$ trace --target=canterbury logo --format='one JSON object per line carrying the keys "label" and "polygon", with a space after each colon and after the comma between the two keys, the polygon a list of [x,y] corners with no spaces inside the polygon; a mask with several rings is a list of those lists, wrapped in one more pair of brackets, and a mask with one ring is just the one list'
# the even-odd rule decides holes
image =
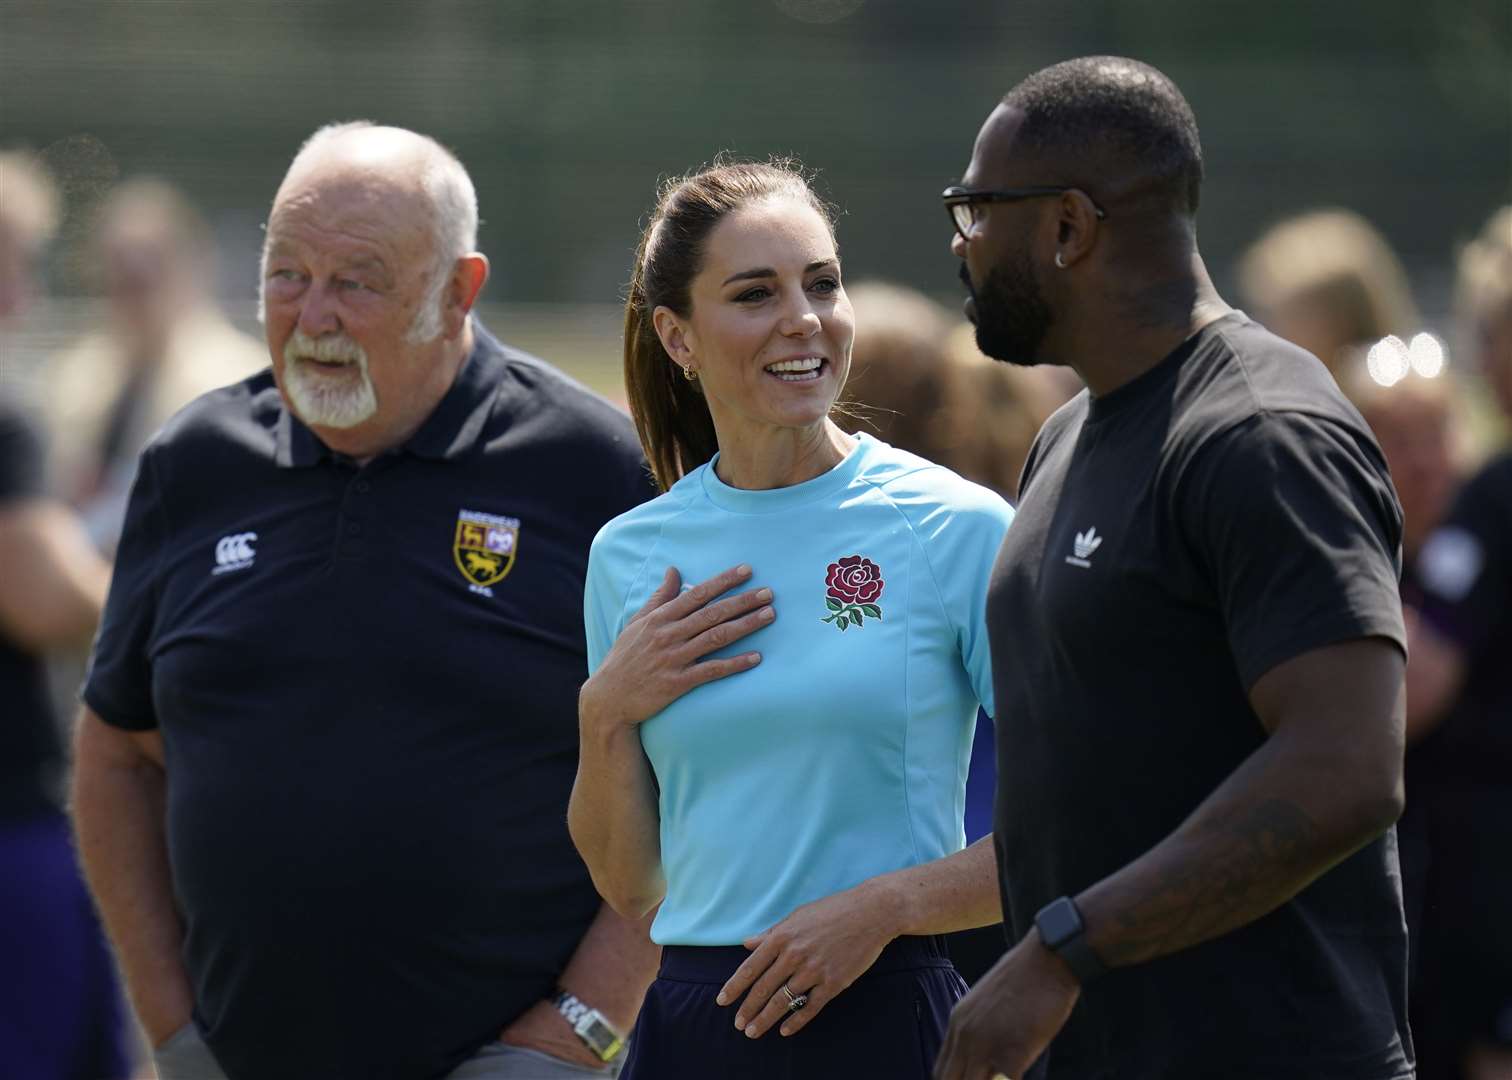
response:
{"label": "canterbury logo", "polygon": [[1090,568],[1090,557],[1102,543],[1103,538],[1096,535],[1095,527],[1089,527],[1086,531],[1077,533],[1075,537],[1073,547],[1074,555],[1067,556],[1065,561],[1070,564],[1084,568]]}
{"label": "canterbury logo", "polygon": [[253,544],[258,540],[258,534],[253,531],[223,537],[216,543],[214,575],[244,569],[252,565],[256,554]]}

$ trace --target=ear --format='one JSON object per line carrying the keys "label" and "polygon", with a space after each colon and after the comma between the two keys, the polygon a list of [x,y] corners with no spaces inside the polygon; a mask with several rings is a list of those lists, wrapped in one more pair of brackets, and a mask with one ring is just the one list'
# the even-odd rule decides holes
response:
{"label": "ear", "polygon": [[1086,256],[1095,244],[1101,223],[1095,205],[1085,192],[1075,188],[1066,190],[1060,197],[1058,206],[1055,264],[1059,269],[1068,269]]}
{"label": "ear", "polygon": [[489,265],[487,257],[480,253],[474,252],[459,258],[454,265],[451,278],[443,298],[443,323],[445,336],[450,339],[460,334],[473,307],[488,277]]}
{"label": "ear", "polygon": [[655,309],[652,316],[653,326],[664,349],[670,358],[685,370],[693,360],[695,347],[691,326],[668,307],[662,305]]}

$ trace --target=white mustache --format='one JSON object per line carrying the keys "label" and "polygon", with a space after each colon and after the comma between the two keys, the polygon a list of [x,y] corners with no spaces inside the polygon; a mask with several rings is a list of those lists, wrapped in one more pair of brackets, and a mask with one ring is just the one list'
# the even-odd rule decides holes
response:
{"label": "white mustache", "polygon": [[339,362],[357,364],[361,370],[366,371],[367,359],[365,351],[361,345],[343,333],[312,338],[296,328],[284,345],[283,354],[285,361],[292,364],[304,359],[310,359],[327,362]]}

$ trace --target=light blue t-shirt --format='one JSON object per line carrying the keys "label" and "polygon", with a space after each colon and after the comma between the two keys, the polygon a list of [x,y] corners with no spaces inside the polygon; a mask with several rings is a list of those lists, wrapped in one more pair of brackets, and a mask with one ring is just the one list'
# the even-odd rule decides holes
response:
{"label": "light blue t-shirt", "polygon": [[940,858],[962,848],[964,785],[978,702],[992,712],[992,682],[985,614],[988,574],[1014,511],[1000,496],[936,465],[861,434],[853,451],[835,469],[796,486],[758,492],[731,488],[717,479],[712,462],[691,472],[664,494],[610,521],[591,547],[584,605],[589,669],[596,670],[626,622],[641,608],[672,565],[688,587],[742,562],[754,568],[748,588],[771,587],[776,621],[714,655],[760,651],[759,666],[694,689],[642,724],[639,732],[659,787],[660,843],[667,893],[650,935],[659,944],[732,945],[771,926],[800,906],[883,873]]}

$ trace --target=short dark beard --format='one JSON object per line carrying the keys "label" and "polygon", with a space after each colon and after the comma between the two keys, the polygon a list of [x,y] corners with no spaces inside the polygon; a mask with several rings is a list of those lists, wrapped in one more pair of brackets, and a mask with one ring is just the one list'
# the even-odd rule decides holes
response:
{"label": "short dark beard", "polygon": [[986,356],[1021,366],[1034,366],[1046,362],[1040,351],[1053,319],[1032,265],[1026,257],[1016,262],[1003,262],[993,268],[979,290],[973,287],[963,262],[962,276],[975,301],[977,346]]}

